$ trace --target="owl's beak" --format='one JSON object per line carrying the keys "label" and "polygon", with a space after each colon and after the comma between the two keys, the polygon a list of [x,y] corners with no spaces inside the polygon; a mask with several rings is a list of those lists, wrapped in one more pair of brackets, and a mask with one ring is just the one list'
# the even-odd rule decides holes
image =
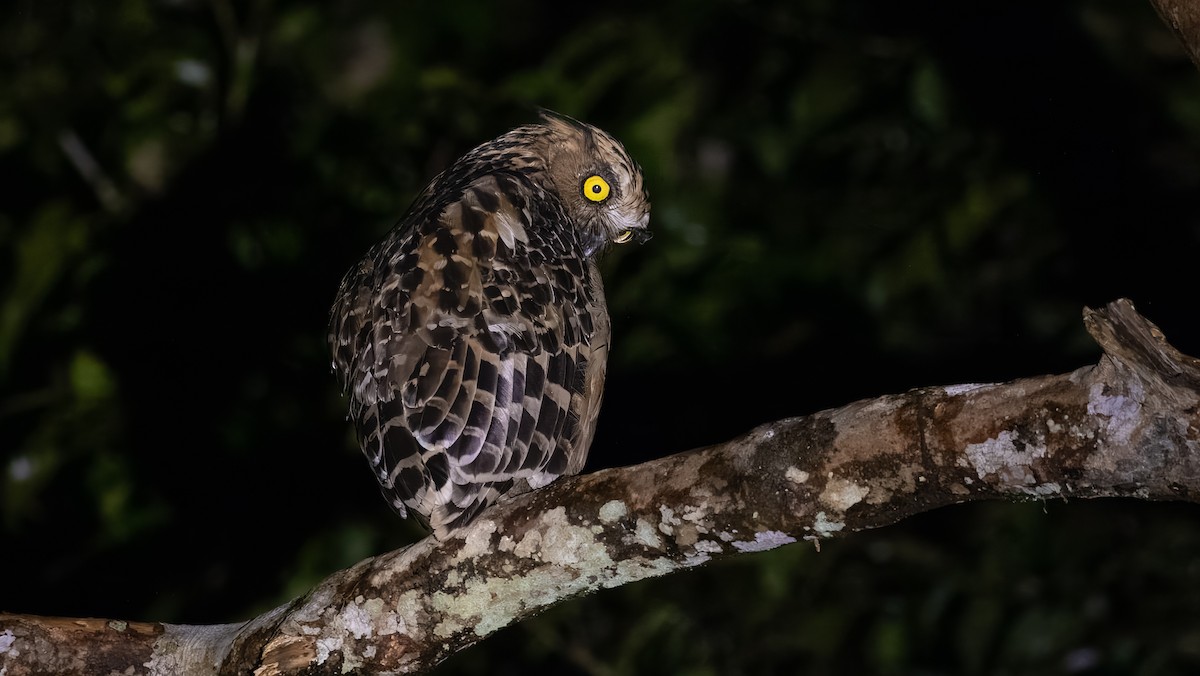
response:
{"label": "owl's beak", "polygon": [[653,232],[646,229],[638,229],[634,231],[633,237],[633,241],[639,244],[643,244],[651,240],[653,236]]}

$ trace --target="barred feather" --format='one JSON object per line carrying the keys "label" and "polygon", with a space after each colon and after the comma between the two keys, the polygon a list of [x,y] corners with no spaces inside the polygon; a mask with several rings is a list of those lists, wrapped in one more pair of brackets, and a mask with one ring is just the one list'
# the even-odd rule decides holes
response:
{"label": "barred feather", "polygon": [[[389,502],[402,516],[412,513],[443,539],[503,495],[540,487],[583,468],[600,407],[609,341],[609,320],[595,256],[614,240],[627,241],[635,231],[644,242],[650,207],[639,169],[616,140],[596,128],[562,117],[545,115],[542,124],[521,127],[473,150],[433,180],[399,224],[344,277],[331,314],[329,342],[336,371],[350,399],[350,413],[364,452]],[[582,182],[590,176],[602,176],[612,191],[599,203],[584,196]]]}

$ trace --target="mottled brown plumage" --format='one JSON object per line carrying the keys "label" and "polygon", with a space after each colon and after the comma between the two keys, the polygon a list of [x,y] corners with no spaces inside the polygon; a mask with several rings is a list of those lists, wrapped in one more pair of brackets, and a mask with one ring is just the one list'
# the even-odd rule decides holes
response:
{"label": "mottled brown plumage", "polygon": [[539,487],[583,468],[601,402],[609,340],[609,321],[596,258],[610,243],[648,239],[649,202],[639,169],[618,141],[595,127],[547,113],[541,123],[518,128],[472,150],[431,182],[395,228],[345,275],[332,310],[329,340],[335,369],[350,399],[350,412],[362,447],[388,500],[401,515],[414,514],[442,539],[501,496]]}

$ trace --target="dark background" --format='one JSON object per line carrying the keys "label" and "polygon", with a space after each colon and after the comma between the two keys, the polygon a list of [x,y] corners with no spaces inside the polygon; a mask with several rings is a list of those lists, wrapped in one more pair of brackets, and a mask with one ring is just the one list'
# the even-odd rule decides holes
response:
{"label": "dark background", "polygon": [[[618,250],[603,262],[616,333],[607,396],[589,468],[626,464],[724,440],[763,422],[923,385],[992,381],[1077,369],[1099,357],[1080,321],[1081,308],[1128,296],[1187,354],[1200,354],[1195,265],[1200,239],[1200,76],[1146,2],[697,2],[678,0],[636,10],[619,3],[438,3],[190,0],[14,1],[0,5],[0,573],[0,610],[193,623],[240,621],[301,593],[330,572],[420,536],[386,508],[353,441],[323,346],[328,309],[341,274],[390,227],[425,181],[465,150],[551,108],[594,123],[620,137],[643,166],[654,204],[651,244]],[[963,505],[821,546],[797,545],[567,603],[447,661],[440,673],[717,674],[1189,674],[1200,670],[1200,510],[1191,505],[1099,502]]]}

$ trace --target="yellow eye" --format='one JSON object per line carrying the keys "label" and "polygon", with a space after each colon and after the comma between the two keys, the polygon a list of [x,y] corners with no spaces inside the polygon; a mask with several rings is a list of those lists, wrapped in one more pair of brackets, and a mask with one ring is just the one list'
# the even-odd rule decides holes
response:
{"label": "yellow eye", "polygon": [[610,187],[607,181],[599,175],[592,175],[585,180],[583,184],[583,192],[585,197],[591,201],[596,202],[601,202],[608,198],[610,191]]}
{"label": "yellow eye", "polygon": [[626,229],[619,234],[614,240],[617,243],[621,244],[629,242],[634,236],[634,231],[631,229]]}

